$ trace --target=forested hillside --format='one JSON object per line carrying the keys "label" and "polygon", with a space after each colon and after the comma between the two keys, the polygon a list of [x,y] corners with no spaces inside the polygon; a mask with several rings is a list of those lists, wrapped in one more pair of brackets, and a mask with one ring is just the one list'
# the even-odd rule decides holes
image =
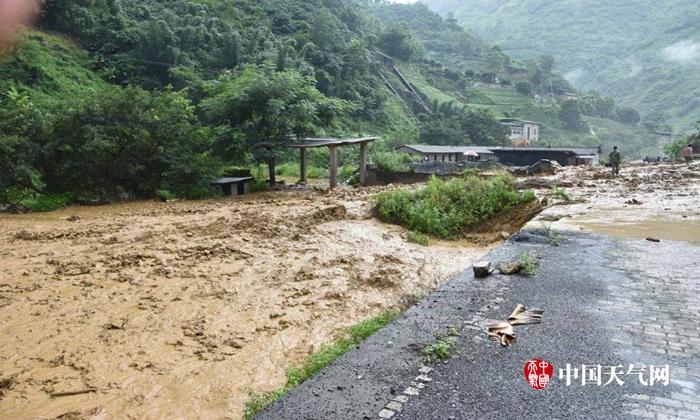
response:
{"label": "forested hillside", "polygon": [[[35,29],[26,29],[21,42],[4,53],[0,63],[0,163],[7,170],[0,174],[0,200],[46,210],[70,201],[93,201],[123,197],[178,196],[195,198],[206,196],[208,180],[236,168],[287,162],[295,158],[284,146],[291,136],[348,136],[374,133],[384,138],[374,148],[373,160],[378,164],[399,144],[417,142],[440,144],[506,144],[508,130],[497,121],[498,117],[530,118],[542,122],[543,144],[611,145],[618,142],[628,154],[653,150],[654,142],[639,125],[635,111],[618,107],[612,99],[593,95],[584,105],[559,100],[539,101],[538,94],[567,92],[573,88],[557,73],[549,57],[530,63],[519,62],[460,27],[454,20],[444,19],[421,5],[393,5],[383,1],[351,0],[267,0],[263,1],[179,0],[46,0]],[[309,157],[322,174],[328,158],[322,151]],[[351,175],[355,153],[348,152],[339,158]],[[295,165],[278,166],[277,173]]]}
{"label": "forested hillside", "polygon": [[541,0],[422,0],[426,5],[446,15],[451,13],[458,22],[519,59],[534,59],[543,54],[551,54],[560,64],[560,70],[581,90],[596,89],[619,100],[625,105],[639,109],[645,115],[657,119],[660,114],[678,130],[686,130],[694,124],[700,114],[700,2],[693,0],[561,0],[557,1]]}

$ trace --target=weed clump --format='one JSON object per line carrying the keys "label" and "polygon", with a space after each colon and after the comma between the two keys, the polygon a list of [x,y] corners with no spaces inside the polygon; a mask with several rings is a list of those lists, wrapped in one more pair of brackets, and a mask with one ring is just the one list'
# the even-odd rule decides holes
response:
{"label": "weed clump", "polygon": [[407,241],[418,244],[424,246],[428,246],[430,242],[429,238],[427,235],[412,231],[407,234]]}
{"label": "weed clump", "polygon": [[501,175],[485,180],[471,174],[464,177],[442,180],[435,177],[431,178],[426,187],[412,191],[400,189],[380,194],[377,198],[377,212],[383,220],[404,226],[415,232],[434,235],[440,238],[453,239],[467,228],[517,206],[533,201],[535,197],[531,191],[520,192],[515,189],[509,176]]}

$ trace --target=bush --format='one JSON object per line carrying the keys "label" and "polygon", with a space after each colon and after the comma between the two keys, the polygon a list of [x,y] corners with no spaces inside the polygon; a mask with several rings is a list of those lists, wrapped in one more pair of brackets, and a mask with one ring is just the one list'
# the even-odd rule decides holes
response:
{"label": "bush", "polygon": [[31,194],[33,195],[26,196],[19,200],[13,203],[31,210],[35,212],[48,212],[60,209],[71,203],[73,199],[70,194]]}
{"label": "bush", "polygon": [[429,238],[427,235],[412,231],[408,233],[407,237],[407,241],[418,244],[424,246],[428,246],[429,244]]}
{"label": "bush", "polygon": [[417,158],[409,154],[404,153],[386,152],[378,152],[373,154],[371,159],[373,164],[376,165],[379,170],[390,172],[405,172],[410,170],[409,164],[417,161]]}
{"label": "bush", "polygon": [[531,191],[519,192],[513,188],[511,177],[501,175],[490,179],[483,179],[473,176],[443,180],[433,177],[424,188],[414,191],[400,189],[380,194],[377,199],[377,211],[383,220],[404,226],[413,231],[434,235],[441,238],[454,238],[470,226],[497,215],[514,207],[534,200],[534,195]]}
{"label": "bush", "polygon": [[[288,162],[276,166],[275,169],[277,175],[285,177],[300,177],[300,164],[297,162]],[[316,179],[322,179],[328,177],[328,170],[324,168],[311,165],[307,165],[307,178]]]}

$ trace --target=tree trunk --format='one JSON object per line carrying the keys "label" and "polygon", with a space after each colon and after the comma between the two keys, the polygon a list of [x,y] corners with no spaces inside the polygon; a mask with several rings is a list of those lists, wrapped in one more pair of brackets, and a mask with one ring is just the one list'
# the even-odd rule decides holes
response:
{"label": "tree trunk", "polygon": [[276,158],[272,157],[268,159],[269,175],[269,181],[271,186],[274,187],[277,185],[276,180],[276,174],[275,165],[276,167],[275,159]]}

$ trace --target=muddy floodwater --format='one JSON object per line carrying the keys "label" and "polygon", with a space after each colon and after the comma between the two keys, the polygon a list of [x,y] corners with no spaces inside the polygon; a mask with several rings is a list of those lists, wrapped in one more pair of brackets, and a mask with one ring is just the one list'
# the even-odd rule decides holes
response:
{"label": "muddy floodwater", "polygon": [[[269,391],[285,384],[285,368],[302,360],[348,326],[392,308],[402,308],[428,294],[489,250],[497,237],[505,237],[541,209],[529,208],[525,214],[504,215],[460,242],[439,242],[427,247],[407,243],[404,229],[380,223],[371,217],[371,196],[377,189],[328,192],[311,190],[268,193],[213,201],[164,203],[142,202],[91,208],[77,207],[46,214],[0,215],[0,412],[3,418],[240,418],[249,390]],[[569,168],[552,175],[523,180],[535,182],[536,194],[550,205],[531,225],[555,229],[585,229],[618,236],[698,241],[700,232],[700,164],[688,168],[680,165],[626,166],[618,179],[603,168]],[[80,392],[76,395],[51,397],[51,393]],[[568,201],[554,186],[566,189]]]}
{"label": "muddy floodwater", "polygon": [[[59,416],[117,418],[240,418],[249,390],[268,391],[284,385],[286,367],[299,361],[332,338],[343,328],[392,308],[406,307],[467,267],[490,248],[466,244],[423,247],[406,242],[403,228],[381,224],[370,217],[370,192],[347,190],[329,194],[315,191],[268,193],[236,199],[168,203],[142,202],[90,208],[77,207],[51,213],[0,217],[0,412],[3,418],[27,418]],[[96,392],[51,398],[52,393],[92,390]]]}

